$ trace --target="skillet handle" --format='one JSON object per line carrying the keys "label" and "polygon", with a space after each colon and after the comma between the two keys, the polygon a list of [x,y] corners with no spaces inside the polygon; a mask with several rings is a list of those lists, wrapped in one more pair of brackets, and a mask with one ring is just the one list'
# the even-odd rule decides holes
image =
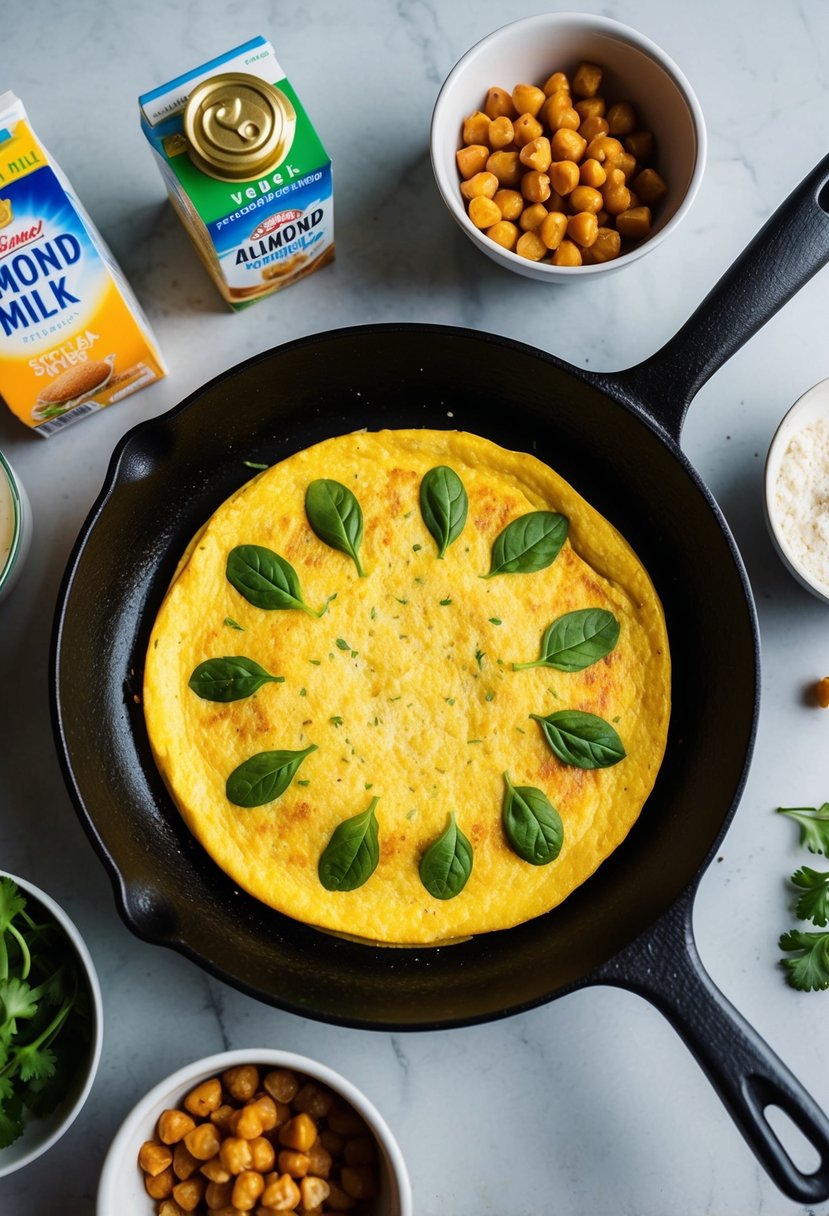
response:
{"label": "skillet handle", "polygon": [[625,395],[644,406],[677,443],[689,403],[709,378],[755,333],[829,260],[829,159],[828,155],[780,206],[675,336],[646,361],[611,377]]}
{"label": "skillet handle", "polygon": [[[691,916],[694,891],[686,892],[650,929],[596,972],[599,981],[634,991],[654,1004],[668,1019],[695,1056],[761,1164],[784,1193],[793,1200],[810,1206],[829,1199],[829,1119],[791,1072],[718,989],[700,962],[694,941]],[[798,1168],[768,1123],[764,1110],[770,1106],[781,1107],[819,1155],[820,1165],[808,1175]]]}

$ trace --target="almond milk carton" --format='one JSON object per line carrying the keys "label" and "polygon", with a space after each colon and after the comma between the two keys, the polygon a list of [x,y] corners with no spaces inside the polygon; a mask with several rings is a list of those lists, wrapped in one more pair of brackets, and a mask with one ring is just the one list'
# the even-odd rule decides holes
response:
{"label": "almond milk carton", "polygon": [[14,414],[45,438],[68,424],[108,406],[165,375],[166,368],[142,311],[104,242],[61,171],[32,132],[23,104],[11,93],[0,94],[0,394]]}
{"label": "almond milk carton", "polygon": [[326,264],[334,256],[332,165],[303,107],[280,66],[270,43],[259,37],[139,97],[142,128],[153,149],[172,202],[224,299],[236,310],[274,292]]}

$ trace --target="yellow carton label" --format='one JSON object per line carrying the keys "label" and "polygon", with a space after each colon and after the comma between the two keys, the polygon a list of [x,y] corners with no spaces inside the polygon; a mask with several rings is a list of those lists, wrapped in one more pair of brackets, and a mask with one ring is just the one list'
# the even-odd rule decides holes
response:
{"label": "yellow carton label", "polygon": [[13,413],[43,436],[108,405],[165,375],[167,371],[144,315],[102,239],[60,171],[34,136],[21,103],[9,93],[0,96],[0,392]]}

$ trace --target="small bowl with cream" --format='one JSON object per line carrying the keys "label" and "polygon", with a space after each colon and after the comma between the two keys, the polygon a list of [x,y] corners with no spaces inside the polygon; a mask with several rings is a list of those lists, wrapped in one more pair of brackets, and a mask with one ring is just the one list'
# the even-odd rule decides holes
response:
{"label": "small bowl with cream", "polygon": [[21,572],[31,540],[31,508],[24,488],[6,459],[0,451],[0,601],[8,594]]}
{"label": "small bowl with cream", "polygon": [[765,512],[770,535],[783,562],[798,581],[818,598],[829,604],[829,378],[812,387],[797,400],[781,421],[769,448],[765,470]]}

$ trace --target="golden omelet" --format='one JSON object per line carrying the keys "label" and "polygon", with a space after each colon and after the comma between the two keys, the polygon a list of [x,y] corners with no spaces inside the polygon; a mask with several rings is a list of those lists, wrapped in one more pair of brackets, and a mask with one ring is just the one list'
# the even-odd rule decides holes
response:
{"label": "golden omelet", "polygon": [[156,762],[187,825],[220,867],[253,896],[297,920],[364,939],[392,944],[431,943],[513,926],[553,908],[589,876],[628,834],[652,787],[663,756],[670,712],[670,662],[663,611],[647,572],[622,536],[547,465],[470,433],[415,430],[347,434],[303,450],[255,477],[216,511],[185,554],[155,622],[146,659],[144,689],[146,724]]}

